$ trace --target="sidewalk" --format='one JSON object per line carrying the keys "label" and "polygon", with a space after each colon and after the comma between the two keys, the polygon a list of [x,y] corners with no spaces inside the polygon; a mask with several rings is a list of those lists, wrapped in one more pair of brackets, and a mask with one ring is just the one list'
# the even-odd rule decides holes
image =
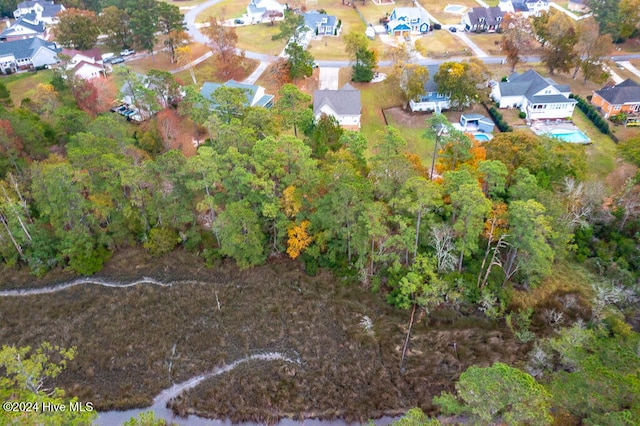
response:
{"label": "sidewalk", "polygon": [[636,76],[640,78],[640,70],[633,65],[628,61],[622,61],[618,62],[615,62],[619,65],[623,67],[632,73]]}

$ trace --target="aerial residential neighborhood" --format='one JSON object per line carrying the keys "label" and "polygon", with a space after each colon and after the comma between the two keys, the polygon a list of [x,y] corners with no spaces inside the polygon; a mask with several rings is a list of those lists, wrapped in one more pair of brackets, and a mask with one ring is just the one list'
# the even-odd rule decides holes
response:
{"label": "aerial residential neighborhood", "polygon": [[219,424],[268,425],[640,425],[640,0],[3,0],[0,4],[0,395],[4,396],[0,425],[154,426]]}

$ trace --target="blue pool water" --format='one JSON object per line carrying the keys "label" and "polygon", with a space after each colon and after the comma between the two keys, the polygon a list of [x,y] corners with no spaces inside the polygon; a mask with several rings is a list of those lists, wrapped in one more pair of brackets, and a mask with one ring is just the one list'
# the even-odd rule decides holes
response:
{"label": "blue pool water", "polygon": [[552,130],[550,133],[551,136],[559,139],[565,142],[574,143],[589,143],[590,139],[580,130],[565,130],[559,129],[557,130]]}
{"label": "blue pool water", "polygon": [[444,9],[445,12],[453,12],[451,13],[461,12],[465,10],[466,8],[465,6],[457,5],[447,5]]}
{"label": "blue pool water", "polygon": [[491,139],[488,135],[481,133],[475,133],[474,132],[473,137],[480,142],[486,142],[490,140]]}

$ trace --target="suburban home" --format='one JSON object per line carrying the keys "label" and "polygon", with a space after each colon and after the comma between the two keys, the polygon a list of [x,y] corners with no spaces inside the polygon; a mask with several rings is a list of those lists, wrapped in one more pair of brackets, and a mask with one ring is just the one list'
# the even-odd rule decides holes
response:
{"label": "suburban home", "polygon": [[313,115],[317,121],[323,114],[334,117],[342,128],[350,130],[360,130],[361,108],[361,96],[359,90],[348,84],[346,84],[338,90],[318,90],[314,91],[313,100]]}
{"label": "suburban home", "polygon": [[37,37],[32,38],[10,41],[0,43],[0,72],[7,74],[14,73],[18,71],[36,68],[55,64],[59,62],[57,55],[59,51],[55,43],[46,41]]}
{"label": "suburban home", "polygon": [[74,76],[87,80],[105,75],[106,71],[104,67],[101,53],[99,49],[95,48],[94,49],[82,51],[71,49],[64,49],[60,52],[59,57],[63,62],[68,58],[66,65],[66,70],[72,70]]}
{"label": "suburban home", "polygon": [[30,13],[34,13],[39,21],[49,25],[58,23],[57,14],[66,9],[62,4],[54,4],[54,2],[50,0],[31,0],[27,1],[24,1],[18,4],[17,9],[12,13],[16,19],[22,16]]}
{"label": "suburban home", "polygon": [[462,114],[459,123],[461,127],[461,130],[469,132],[475,132],[492,133],[496,124],[489,118],[483,115],[479,114]]}
{"label": "suburban home", "polygon": [[593,92],[591,102],[603,114],[605,118],[622,113],[629,115],[633,115],[640,114],[640,85],[631,79],[628,79],[614,86],[608,86]]}
{"label": "suburban home", "polygon": [[286,7],[275,0],[251,0],[246,10],[246,14],[251,23],[269,22],[273,19],[279,18],[283,18]]}
{"label": "suburban home", "polygon": [[424,9],[415,7],[399,7],[394,9],[388,19],[386,26],[388,33],[393,36],[407,36],[410,34],[423,34],[428,32],[430,27],[430,22],[427,14]]}
{"label": "suburban home", "polygon": [[46,38],[46,29],[44,23],[38,20],[35,13],[31,12],[20,17],[11,25],[7,22],[7,26],[0,34],[0,41],[10,41],[35,37]]}
{"label": "suburban home", "polygon": [[424,87],[424,91],[417,100],[410,100],[409,105],[412,111],[432,111],[439,113],[443,110],[450,108],[450,98],[448,94],[439,93],[437,85],[433,78],[438,71],[439,67],[440,66],[434,65],[427,66],[429,78]]}
{"label": "suburban home", "polygon": [[309,11],[303,15],[304,19],[303,29],[300,33],[298,40],[301,45],[307,45],[312,38],[316,36],[337,36],[340,31],[340,22],[337,17],[330,15],[322,14],[317,11]]}
{"label": "suburban home", "polygon": [[532,69],[521,74],[515,73],[510,76],[506,82],[500,82],[492,88],[491,97],[498,103],[500,108],[518,108],[525,113],[528,120],[564,119],[572,116],[577,100],[569,98],[570,90],[568,85],[559,85],[549,78],[545,78]]}
{"label": "suburban home", "polygon": [[500,0],[498,6],[502,12],[519,14],[525,17],[538,16],[544,11],[548,11],[550,7],[548,0]]}
{"label": "suburban home", "polygon": [[499,30],[505,13],[499,7],[495,6],[486,8],[480,7],[471,8],[462,19],[462,23],[464,26],[466,31],[475,32],[495,32]]}
{"label": "suburban home", "polygon": [[240,83],[233,80],[230,80],[223,84],[211,82],[205,82],[200,92],[205,98],[211,101],[211,98],[216,89],[223,86],[233,88],[238,88],[244,90],[247,97],[247,101],[245,105],[247,107],[251,106],[269,108],[273,106],[274,95],[266,94],[264,87],[253,85]]}
{"label": "suburban home", "polygon": [[586,0],[569,0],[567,7],[568,10],[573,12],[584,13],[588,13],[590,10]]}

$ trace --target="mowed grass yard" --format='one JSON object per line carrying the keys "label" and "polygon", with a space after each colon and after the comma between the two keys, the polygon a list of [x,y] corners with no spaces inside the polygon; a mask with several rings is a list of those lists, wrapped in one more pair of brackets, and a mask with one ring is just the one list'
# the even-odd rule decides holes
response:
{"label": "mowed grass yard", "polygon": [[463,42],[448,31],[444,30],[437,31],[432,31],[416,40],[416,46],[417,50],[427,57],[438,58],[455,57],[471,55],[471,50]]}
{"label": "mowed grass yard", "polygon": [[19,106],[22,100],[22,99],[30,97],[34,95],[38,89],[37,86],[40,84],[48,84],[51,80],[53,76],[53,72],[50,70],[42,70],[44,71],[32,72],[24,72],[7,76],[3,76],[0,81],[4,83],[10,92],[13,103],[15,106]]}
{"label": "mowed grass yard", "polygon": [[201,23],[208,22],[210,17],[216,17],[218,20],[239,18],[246,13],[246,9],[249,1],[233,0],[225,0],[206,9],[196,18],[196,22]]}
{"label": "mowed grass yard", "polygon": [[434,0],[422,5],[428,10],[430,14],[444,25],[453,24],[460,24],[463,15],[445,12],[444,10],[447,5],[459,5],[467,7],[468,9],[481,6],[474,0]]}

